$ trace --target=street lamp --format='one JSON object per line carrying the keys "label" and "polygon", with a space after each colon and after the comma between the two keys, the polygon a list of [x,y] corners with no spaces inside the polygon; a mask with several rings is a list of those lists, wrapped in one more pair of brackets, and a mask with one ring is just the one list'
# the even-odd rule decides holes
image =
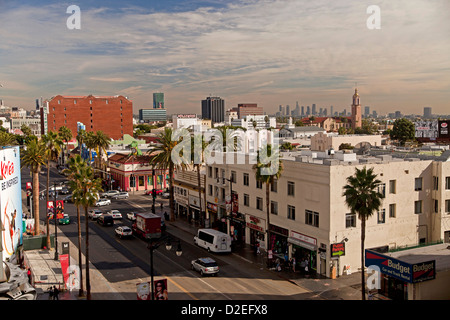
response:
{"label": "street lamp", "polygon": [[[153,251],[157,249],[163,242],[165,239],[166,241],[165,245],[166,249],[166,250],[170,251],[172,248],[171,240],[170,236],[165,236],[158,240],[159,241],[154,241],[154,239],[151,239],[148,248],[150,251],[151,283],[151,300],[155,300],[154,297],[154,277],[153,258]],[[176,251],[177,256],[182,256],[182,252],[181,243],[179,239],[177,240],[178,244]]]}
{"label": "street lamp", "polygon": [[57,209],[56,200],[56,182],[54,182],[54,199],[53,212],[55,228],[55,255],[54,260],[56,260],[57,261],[59,257],[58,256],[58,250],[57,233],[57,220],[56,207]]}

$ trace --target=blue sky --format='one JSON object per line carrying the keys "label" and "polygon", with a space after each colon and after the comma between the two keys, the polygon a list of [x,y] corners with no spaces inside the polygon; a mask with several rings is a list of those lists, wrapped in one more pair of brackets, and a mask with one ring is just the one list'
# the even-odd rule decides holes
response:
{"label": "blue sky", "polygon": [[[200,112],[200,101],[210,94],[224,97],[227,109],[242,103],[257,103],[269,113],[277,111],[279,105],[306,106],[315,103],[318,108],[333,105],[335,110],[349,109],[356,82],[364,104],[383,114],[400,110],[404,113],[422,114],[424,106],[432,107],[434,113],[449,113],[450,95],[450,37],[450,2],[446,0],[427,1],[423,0],[370,1],[352,0],[341,1],[321,0],[312,1],[290,0],[183,1],[179,0],[151,1],[8,1],[0,0],[0,84],[0,96],[6,104],[32,109],[35,98],[49,98],[57,94],[78,95],[124,95],[133,100],[135,111],[152,106],[152,92],[164,92],[168,113]],[[81,10],[81,30],[70,30],[65,26],[69,15],[65,12],[69,5],[78,5]],[[369,30],[365,24],[370,15],[365,12],[369,5],[378,5],[381,10],[381,30]]]}

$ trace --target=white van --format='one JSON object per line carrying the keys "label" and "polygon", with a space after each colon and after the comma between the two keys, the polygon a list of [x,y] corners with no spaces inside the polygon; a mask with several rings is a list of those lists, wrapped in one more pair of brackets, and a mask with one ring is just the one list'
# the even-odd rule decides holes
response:
{"label": "white van", "polygon": [[231,252],[231,236],[225,233],[218,231],[214,229],[199,229],[197,234],[194,238],[194,243],[199,246],[213,252]]}

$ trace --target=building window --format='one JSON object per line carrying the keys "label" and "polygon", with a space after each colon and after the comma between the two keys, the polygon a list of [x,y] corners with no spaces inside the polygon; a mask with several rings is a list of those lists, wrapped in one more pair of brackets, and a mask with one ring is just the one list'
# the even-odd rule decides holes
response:
{"label": "building window", "polygon": [[434,200],[434,213],[438,213],[439,211],[439,205],[438,200]]}
{"label": "building window", "polygon": [[378,211],[378,218],[377,220],[378,224],[384,224],[385,222],[385,209],[380,209],[382,210]]}
{"label": "building window", "polygon": [[273,182],[271,184],[271,191],[276,193],[277,191],[277,180],[273,180]]}
{"label": "building window", "polygon": [[263,199],[259,197],[257,197],[256,200],[256,209],[259,210],[263,210]]}
{"label": "building window", "polygon": [[244,194],[244,206],[247,206],[248,208],[249,204],[249,196],[248,194]]}
{"label": "building window", "polygon": [[422,189],[422,178],[415,178],[415,191],[421,191]]}
{"label": "building window", "polygon": [[396,218],[396,204],[390,204],[389,207],[389,217],[392,218]]}
{"label": "building window", "polygon": [[350,213],[346,214],[346,228],[349,228],[356,227],[356,214],[355,214]]}
{"label": "building window", "polygon": [[414,210],[415,214],[419,214],[422,213],[422,200],[419,200],[414,202]]}
{"label": "building window", "polygon": [[433,176],[433,190],[438,190],[439,188],[439,177],[435,176]]}
{"label": "building window", "polygon": [[212,185],[208,185],[208,191],[210,196],[212,196],[213,192],[213,188]]}
{"label": "building window", "polygon": [[278,203],[274,201],[271,201],[271,205],[270,209],[272,214],[277,215],[278,213]]}
{"label": "building window", "polygon": [[287,218],[291,220],[295,220],[295,206],[288,205],[288,213]]}
{"label": "building window", "polygon": [[211,179],[212,175],[212,167],[208,167],[208,175]]}
{"label": "building window", "polygon": [[74,104],[77,104],[77,100],[74,100]]}
{"label": "building window", "polygon": [[235,171],[231,171],[231,181],[232,183],[236,183],[236,172]]}
{"label": "building window", "polygon": [[108,104],[108,100],[106,100],[106,104]]}
{"label": "building window", "polygon": [[288,181],[288,195],[291,196],[295,196],[295,183],[291,181]]}
{"label": "building window", "polygon": [[215,179],[219,178],[219,169],[217,168],[213,168],[215,169],[214,176]]}
{"label": "building window", "polygon": [[382,195],[382,198],[385,198],[386,192],[386,187],[385,183],[380,183],[377,188],[379,193],[383,194]]}
{"label": "building window", "polygon": [[[62,101],[58,100],[58,104],[61,104],[61,102]],[[53,110],[54,112],[54,109]]]}
{"label": "building window", "polygon": [[249,175],[248,173],[244,173],[243,176],[243,183],[245,186],[249,186]]}
{"label": "building window", "polygon": [[389,183],[389,193],[392,194],[396,194],[396,180],[390,180]]}
{"label": "building window", "polygon": [[258,180],[256,180],[256,188],[258,189],[262,189],[262,182]]}
{"label": "building window", "polygon": [[92,104],[92,100],[88,101],[91,103],[89,104]]}
{"label": "building window", "polygon": [[445,211],[446,213],[450,213],[450,200],[445,200]]}
{"label": "building window", "polygon": [[320,213],[309,210],[305,210],[305,224],[317,227],[319,227],[319,214]]}
{"label": "building window", "polygon": [[446,177],[446,190],[450,190],[450,177]]}

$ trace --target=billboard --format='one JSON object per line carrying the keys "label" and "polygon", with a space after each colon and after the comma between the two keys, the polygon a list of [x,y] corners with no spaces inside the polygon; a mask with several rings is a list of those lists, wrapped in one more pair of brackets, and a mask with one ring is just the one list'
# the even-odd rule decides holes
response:
{"label": "billboard", "polygon": [[439,120],[438,123],[439,132],[438,133],[439,138],[444,139],[450,139],[449,127],[450,125],[450,120]]}
{"label": "billboard", "polygon": [[421,120],[414,122],[415,128],[415,138],[423,138],[434,139],[438,137],[438,122],[437,120],[431,121],[419,121]]}
{"label": "billboard", "polygon": [[0,158],[1,186],[0,197],[1,219],[3,229],[1,233],[3,252],[3,260],[10,258],[14,255],[18,247],[22,242],[23,227],[22,218],[22,206],[21,183],[20,156],[20,152],[19,147],[6,147],[0,151]]}

